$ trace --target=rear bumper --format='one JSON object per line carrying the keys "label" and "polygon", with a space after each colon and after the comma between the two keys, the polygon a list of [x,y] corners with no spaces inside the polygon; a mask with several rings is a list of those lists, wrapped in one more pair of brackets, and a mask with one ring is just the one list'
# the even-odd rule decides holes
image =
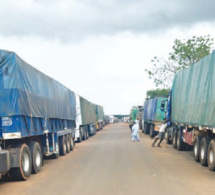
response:
{"label": "rear bumper", "polygon": [[8,150],[0,150],[0,174],[3,175],[7,173],[10,169],[10,155]]}

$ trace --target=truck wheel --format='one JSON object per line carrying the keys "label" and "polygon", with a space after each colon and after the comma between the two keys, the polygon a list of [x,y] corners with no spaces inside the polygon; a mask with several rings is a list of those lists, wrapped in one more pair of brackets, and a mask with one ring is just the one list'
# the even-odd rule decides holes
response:
{"label": "truck wheel", "polygon": [[208,158],[207,156],[209,170],[214,171],[215,171],[215,141],[214,139],[210,141],[208,149]]}
{"label": "truck wheel", "polygon": [[149,134],[149,124],[148,123],[144,123],[144,132],[145,134]]}
{"label": "truck wheel", "polygon": [[194,160],[197,162],[199,162],[200,158],[199,157],[200,145],[202,137],[203,136],[196,136],[195,140],[194,141],[193,148]]}
{"label": "truck wheel", "polygon": [[86,140],[86,131],[84,127],[83,129],[84,135],[83,136],[83,140]]}
{"label": "truck wheel", "polygon": [[79,135],[78,142],[81,143],[82,141],[82,132],[80,128],[79,131]]}
{"label": "truck wheel", "polygon": [[19,163],[20,167],[14,168],[11,169],[9,173],[13,180],[26,180],[30,177],[32,170],[32,162],[31,153],[29,148],[26,144],[22,144],[20,147]]}
{"label": "truck wheel", "polygon": [[153,138],[155,133],[154,129],[154,125],[151,124],[150,127],[150,137]]}
{"label": "truck wheel", "polygon": [[171,144],[171,140],[169,139],[168,128],[167,128],[165,132],[165,136],[166,144]]}
{"label": "truck wheel", "polygon": [[70,150],[71,138],[70,134],[67,134],[66,139],[66,144],[67,148],[66,146],[66,152],[69,153],[70,153],[71,149]]}
{"label": "truck wheel", "polygon": [[146,123],[146,134],[149,134],[150,130],[150,124]]}
{"label": "truck wheel", "polygon": [[29,148],[31,152],[32,162],[32,173],[36,174],[37,173],[41,170],[43,160],[41,148],[38,142],[30,142],[29,144]]}
{"label": "truck wheel", "polygon": [[199,156],[201,165],[203,166],[207,166],[208,165],[207,160],[208,147],[211,139],[209,137],[205,137],[203,138],[202,139],[200,145],[200,154]]}
{"label": "truck wheel", "polygon": [[66,156],[67,149],[67,145],[65,136],[60,136],[59,139],[59,143],[60,155],[64,156],[65,154]]}
{"label": "truck wheel", "polygon": [[13,180],[9,173],[10,172],[7,173],[1,177],[1,180],[4,181],[12,181]]}
{"label": "truck wheel", "polygon": [[174,130],[173,133],[172,144],[173,142],[173,148],[176,148],[177,146],[177,130]]}
{"label": "truck wheel", "polygon": [[144,133],[145,127],[145,123],[143,124],[142,133]]}
{"label": "truck wheel", "polygon": [[139,126],[140,130],[142,130],[142,121],[140,119]]}
{"label": "truck wheel", "polygon": [[177,132],[177,136],[176,147],[178,151],[185,150],[186,146],[185,144],[181,139],[182,135],[182,131],[179,129]]}
{"label": "truck wheel", "polygon": [[87,126],[85,129],[86,129],[86,139],[90,138],[89,137],[89,134]]}
{"label": "truck wheel", "polygon": [[58,137],[56,144],[55,142],[56,153],[53,154],[53,158],[56,159],[58,158],[60,153],[59,150],[59,139]]}
{"label": "truck wheel", "polygon": [[70,144],[70,151],[73,151],[74,147],[74,141],[71,135]]}

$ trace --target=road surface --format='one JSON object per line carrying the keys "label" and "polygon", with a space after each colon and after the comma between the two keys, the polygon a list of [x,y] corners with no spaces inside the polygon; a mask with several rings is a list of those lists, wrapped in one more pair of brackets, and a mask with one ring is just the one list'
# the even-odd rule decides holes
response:
{"label": "road surface", "polygon": [[187,194],[191,195],[206,194],[213,194],[215,191],[214,187],[215,181],[215,173],[210,171],[193,160],[192,152],[180,152],[173,149],[171,145],[167,145],[163,142],[161,148],[155,147],[151,147],[152,141],[148,135],[140,134],[141,142],[131,142],[130,131],[127,124],[120,123],[118,124],[111,124],[106,127],[88,140],[76,145],[75,150],[69,154],[56,160],[46,160],[44,166],[39,174],[31,175],[29,180],[22,182],[0,182],[0,194],[3,195],[42,195],[46,194],[59,195],[140,195],[146,194],[147,195],[155,194],[176,195]]}

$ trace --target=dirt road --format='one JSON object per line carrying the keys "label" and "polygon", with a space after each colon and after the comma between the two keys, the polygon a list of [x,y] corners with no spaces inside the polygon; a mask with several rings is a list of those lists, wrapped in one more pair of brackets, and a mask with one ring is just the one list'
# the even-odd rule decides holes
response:
{"label": "dirt road", "polygon": [[131,195],[172,194],[176,195],[187,194],[191,195],[202,194],[213,194],[215,190],[212,186],[215,184],[215,173],[210,171],[193,160],[192,152],[180,152],[173,149],[171,145],[166,145],[163,141],[161,149],[157,147],[151,148],[152,141],[147,134],[145,135],[140,132],[141,141],[135,143],[130,141],[130,131],[127,124],[120,123],[108,126],[86,141],[76,145],[75,150],[66,156],[61,157],[57,160],[46,160],[41,172],[36,175],[32,175],[28,181],[22,182],[0,182],[0,195],[14,194],[19,195],[42,195],[46,194],[59,195]]}

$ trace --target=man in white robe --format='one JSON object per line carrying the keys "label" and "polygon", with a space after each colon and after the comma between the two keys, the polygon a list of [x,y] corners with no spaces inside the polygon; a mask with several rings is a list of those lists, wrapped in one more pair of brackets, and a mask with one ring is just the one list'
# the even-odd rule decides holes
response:
{"label": "man in white robe", "polygon": [[131,133],[132,137],[132,141],[140,141],[139,134],[139,125],[138,120],[135,120],[135,123],[132,127],[132,135]]}

